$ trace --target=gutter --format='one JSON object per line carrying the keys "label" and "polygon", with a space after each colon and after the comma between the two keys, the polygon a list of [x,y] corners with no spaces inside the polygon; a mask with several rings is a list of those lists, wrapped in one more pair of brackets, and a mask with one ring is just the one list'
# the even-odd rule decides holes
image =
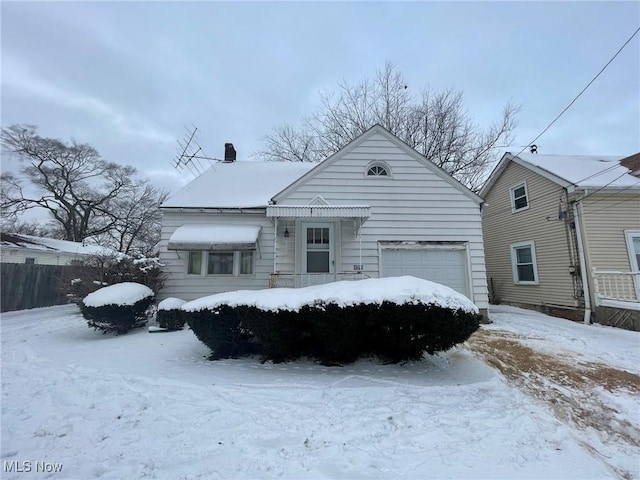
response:
{"label": "gutter", "polygon": [[[586,266],[586,261],[581,220],[578,214],[578,204],[579,200],[574,201],[572,206],[575,223],[575,228],[577,239],[578,254],[579,258],[581,275],[585,305],[584,320],[584,324],[591,324],[591,300],[588,279],[588,272]],[[583,199],[586,195],[587,191],[583,191]]]}

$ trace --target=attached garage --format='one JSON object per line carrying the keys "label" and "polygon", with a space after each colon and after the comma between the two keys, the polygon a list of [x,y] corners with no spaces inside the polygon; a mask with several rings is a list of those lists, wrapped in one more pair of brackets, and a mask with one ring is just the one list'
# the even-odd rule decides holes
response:
{"label": "attached garage", "polygon": [[381,276],[386,277],[409,275],[443,284],[471,298],[468,283],[467,251],[464,245],[454,245],[446,247],[421,245],[410,248],[405,248],[389,245],[381,245]]}

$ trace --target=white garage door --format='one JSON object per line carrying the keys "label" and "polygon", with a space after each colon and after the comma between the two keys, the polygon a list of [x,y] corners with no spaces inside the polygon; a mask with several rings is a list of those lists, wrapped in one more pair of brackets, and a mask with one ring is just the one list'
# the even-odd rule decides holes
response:
{"label": "white garage door", "polygon": [[382,276],[387,277],[409,275],[429,280],[448,286],[468,297],[466,266],[466,250],[426,249],[412,250],[392,249],[382,249]]}

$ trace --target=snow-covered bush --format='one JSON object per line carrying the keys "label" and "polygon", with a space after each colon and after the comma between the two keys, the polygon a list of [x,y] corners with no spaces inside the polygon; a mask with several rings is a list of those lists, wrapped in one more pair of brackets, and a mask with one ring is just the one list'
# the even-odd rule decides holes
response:
{"label": "snow-covered bush", "polygon": [[174,297],[170,297],[162,301],[158,305],[158,310],[156,316],[157,321],[159,326],[171,330],[178,330],[182,329],[186,321],[186,313],[179,309],[186,301]]}
{"label": "snow-covered bush", "polygon": [[132,328],[139,327],[147,323],[150,313],[150,308],[154,302],[154,292],[149,288],[140,284],[129,282],[124,282],[102,288],[86,296],[80,304],[81,311],[89,326],[104,333],[113,331],[119,334],[125,333]]}
{"label": "snow-covered bush", "polygon": [[480,315],[476,306],[462,295],[445,286],[412,277],[401,277],[336,283],[299,289],[277,289],[231,292],[211,296],[186,303],[181,308],[190,314],[189,324],[199,339],[212,349],[214,359],[237,355],[246,350],[252,335],[259,342],[264,359],[281,361],[307,356],[315,358],[327,364],[351,362],[361,357],[374,355],[386,361],[396,362],[420,358],[424,355],[446,350],[464,341],[479,328]]}
{"label": "snow-covered bush", "polygon": [[83,265],[66,267],[58,285],[57,289],[77,303],[89,294],[104,286],[125,282],[135,282],[149,287],[157,294],[164,284],[165,276],[162,271],[162,265],[157,258],[135,258],[119,253],[94,255],[83,258]]}
{"label": "snow-covered bush", "polygon": [[256,352],[252,342],[253,335],[243,327],[236,311],[231,307],[221,305],[214,311],[205,309],[200,311],[186,312],[188,325],[200,341],[209,347],[212,351],[210,359],[233,358]]}

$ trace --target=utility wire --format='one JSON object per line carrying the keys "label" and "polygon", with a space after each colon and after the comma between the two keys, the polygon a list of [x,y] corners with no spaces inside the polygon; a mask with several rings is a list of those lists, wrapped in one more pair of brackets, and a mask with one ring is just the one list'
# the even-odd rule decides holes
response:
{"label": "utility wire", "polygon": [[[535,141],[539,139],[546,132],[578,99],[591,85],[604,71],[630,42],[640,31],[640,26],[635,31],[626,41],[620,48],[596,75],[569,104],[568,106],[564,108],[546,128],[536,137],[529,143],[529,146],[535,143]],[[528,146],[525,146],[516,156],[521,154]]]}
{"label": "utility wire", "polygon": [[[613,204],[602,207],[596,210],[587,211],[583,212],[583,216],[588,214],[592,214],[621,204],[630,201],[638,201],[638,198],[634,197],[628,198],[620,201]],[[607,198],[613,197],[613,196],[623,192],[634,186],[640,184],[640,181],[634,184],[627,187],[626,188],[606,197]],[[594,204],[596,203],[598,202],[594,202]]]}
{"label": "utility wire", "polygon": [[[640,27],[638,27],[613,56],[580,92],[576,96],[554,119],[551,123],[544,128],[542,132],[533,139],[528,145],[523,147],[515,156],[517,157],[551,128],[552,125],[564,114],[607,68],[640,31]],[[592,178],[614,169],[619,164],[617,164],[577,181],[572,183],[577,184],[581,182]],[[483,218],[487,219],[499,214],[510,211],[511,207],[492,212]],[[550,193],[533,198],[529,201],[536,201],[557,194],[558,190]],[[614,180],[606,185],[591,193],[583,198],[586,198],[600,191],[612,183],[626,174],[626,172]]]}
{"label": "utility wire", "polygon": [[610,185],[624,176],[628,174],[628,171],[626,171],[605,185],[592,192],[588,193],[588,194],[581,198],[581,200],[583,200],[599,192]]}
{"label": "utility wire", "polygon": [[[576,185],[584,181],[595,177],[608,172],[620,166],[617,163],[616,164],[605,169],[588,176],[575,182],[569,182]],[[556,195],[560,192],[561,193],[564,187],[561,187],[551,192],[535,197],[528,198],[528,202],[529,204],[535,201],[538,201],[548,197]],[[482,219],[489,219],[497,215],[508,212],[512,210],[512,206],[510,206],[503,209],[495,211],[488,211],[486,216],[485,214]],[[618,176],[614,181],[620,178],[629,172],[625,172],[619,178]],[[597,191],[601,190],[611,183],[610,183],[601,188]],[[586,195],[590,196],[591,194]]]}
{"label": "utility wire", "polygon": [[[624,188],[604,197],[597,200],[593,202],[587,207],[585,208],[591,208],[596,204],[607,199],[619,194],[634,187],[639,184],[640,184],[640,181],[639,181]],[[594,212],[597,211],[601,211],[599,210],[595,210]],[[584,212],[587,213],[593,213],[591,212]],[[604,208],[608,208],[610,207],[606,207]],[[588,197],[583,197],[586,198]]]}

